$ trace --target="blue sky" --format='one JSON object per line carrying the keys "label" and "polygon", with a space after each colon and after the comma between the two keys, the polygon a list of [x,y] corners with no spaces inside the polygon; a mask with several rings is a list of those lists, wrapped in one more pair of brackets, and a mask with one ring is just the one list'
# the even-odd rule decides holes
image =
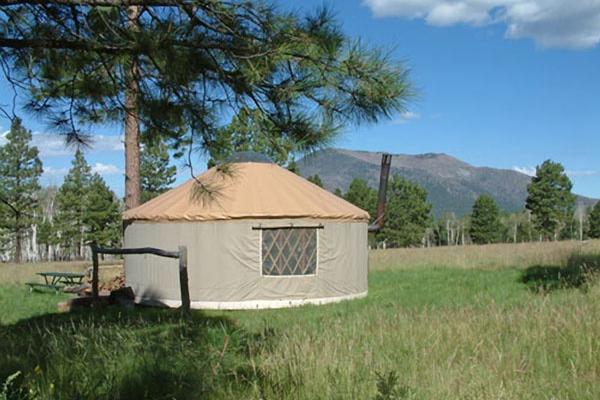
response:
{"label": "blue sky", "polygon": [[[419,98],[412,103],[408,112],[378,124],[347,127],[334,145],[344,148],[414,154],[433,152],[446,153],[475,165],[519,170],[530,172],[536,165],[549,158],[562,163],[568,171],[577,193],[600,198],[600,45],[600,0],[569,2],[558,0],[340,0],[336,1],[282,1],[280,6],[307,11],[323,5],[333,8],[346,33],[367,43],[389,49],[395,59],[404,61],[411,70],[411,77],[419,90]],[[102,134],[87,155],[88,160],[118,194],[123,194],[121,126],[100,127],[97,132]],[[60,184],[63,174],[69,166],[71,156],[55,135],[45,129],[45,125],[21,113],[28,127],[35,131],[46,169],[44,182]],[[0,82],[0,103],[7,104],[11,98],[6,82]],[[0,133],[7,129],[9,122],[0,119]],[[186,173],[182,170],[180,180],[185,179]]]}

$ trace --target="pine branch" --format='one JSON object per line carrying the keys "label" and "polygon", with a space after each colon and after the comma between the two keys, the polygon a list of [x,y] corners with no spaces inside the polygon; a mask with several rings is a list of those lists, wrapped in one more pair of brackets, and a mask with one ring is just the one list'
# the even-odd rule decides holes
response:
{"label": "pine branch", "polygon": [[36,217],[32,214],[22,211],[18,209],[12,204],[2,196],[0,194],[0,203],[2,203],[9,207],[13,212],[16,215],[26,216],[27,217],[34,218]]}
{"label": "pine branch", "polygon": [[110,54],[126,54],[134,52],[134,47],[103,45],[98,45],[92,44],[88,41],[77,41],[57,39],[42,38],[28,39],[16,39],[0,36],[0,47],[16,49],[25,49],[29,48],[44,49],[82,50]]}

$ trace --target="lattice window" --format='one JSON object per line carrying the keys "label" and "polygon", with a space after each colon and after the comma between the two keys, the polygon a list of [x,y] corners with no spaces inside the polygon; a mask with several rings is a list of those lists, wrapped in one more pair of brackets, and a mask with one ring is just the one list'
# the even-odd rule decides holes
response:
{"label": "lattice window", "polygon": [[262,275],[271,276],[312,275],[316,274],[317,264],[317,229],[313,228],[278,228],[274,229],[262,229]]}

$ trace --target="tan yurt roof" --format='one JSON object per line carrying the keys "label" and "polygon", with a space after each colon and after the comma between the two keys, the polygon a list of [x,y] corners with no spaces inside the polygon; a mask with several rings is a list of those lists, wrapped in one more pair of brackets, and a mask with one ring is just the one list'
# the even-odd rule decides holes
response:
{"label": "tan yurt roof", "polygon": [[204,221],[217,220],[279,218],[304,218],[350,220],[368,220],[369,216],[367,212],[338,197],[301,177],[275,164],[255,162],[230,163],[224,168],[211,168],[197,178],[201,185],[193,179],[135,208],[126,211],[123,215],[123,219],[129,221],[139,220],[152,221]]}

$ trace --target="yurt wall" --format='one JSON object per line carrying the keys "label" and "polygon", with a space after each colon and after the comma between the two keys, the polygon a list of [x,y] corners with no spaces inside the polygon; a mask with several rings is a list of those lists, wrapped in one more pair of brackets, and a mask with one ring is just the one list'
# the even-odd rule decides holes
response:
{"label": "yurt wall", "polygon": [[[127,247],[152,246],[170,250],[184,244],[188,249],[188,266],[190,293],[193,308],[234,308],[278,307],[309,303],[317,304],[367,295],[367,221],[342,221],[322,219],[241,219],[194,222],[165,222],[135,221],[126,226],[125,241]],[[179,290],[177,261],[148,255],[126,257],[126,282],[133,288],[139,301],[159,302],[169,306],[179,306]],[[296,265],[317,265],[315,270],[292,270]],[[300,256],[311,261],[297,262]],[[312,241],[317,242],[314,250]],[[274,269],[276,263],[279,270]]]}

